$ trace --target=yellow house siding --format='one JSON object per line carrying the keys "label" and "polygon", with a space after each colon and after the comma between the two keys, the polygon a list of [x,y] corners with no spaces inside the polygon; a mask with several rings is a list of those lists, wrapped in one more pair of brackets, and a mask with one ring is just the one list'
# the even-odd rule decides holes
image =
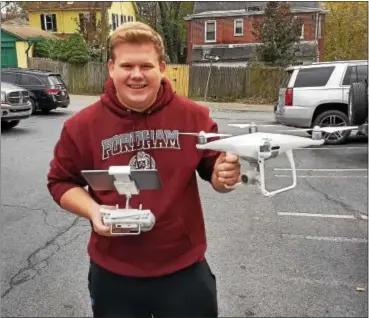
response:
{"label": "yellow house siding", "polygon": [[133,2],[113,2],[111,6],[108,10],[109,23],[112,27],[111,32],[113,31],[113,25],[112,14],[117,14],[118,16],[118,22],[117,26],[119,26],[122,24],[121,21],[121,15],[125,16],[125,21],[128,22],[128,16],[131,16],[133,19],[133,21],[136,21],[136,15],[134,6]]}
{"label": "yellow house siding", "polygon": [[[41,28],[40,14],[55,14],[56,18],[57,32],[51,32],[54,33],[64,33],[69,34],[77,32],[78,26],[75,19],[79,20],[79,13],[88,13],[88,11],[81,10],[69,11],[51,11],[29,12],[29,25],[42,29]],[[118,14],[118,26],[121,25],[121,15],[126,16],[126,20],[128,23],[128,16],[132,16],[134,21],[136,21],[136,17],[135,10],[133,2],[113,2],[110,8],[108,8],[108,15],[109,23],[112,27],[112,14]],[[101,13],[97,11],[96,17],[98,22],[101,18]]]}
{"label": "yellow house siding", "polygon": [[28,67],[28,63],[27,58],[26,51],[28,47],[28,42],[18,41],[16,43],[16,51],[17,55],[18,67],[22,68],[26,68]]}
{"label": "yellow house siding", "polygon": [[[76,23],[75,19],[79,20],[79,13],[88,13],[88,11],[55,11],[47,12],[47,14],[56,14],[57,33],[65,33],[69,34],[77,32],[78,28],[78,24]],[[38,12],[40,13],[30,12],[29,15],[29,23],[30,25],[41,29],[41,25],[40,16],[42,14],[46,14],[46,12]],[[101,16],[100,12],[97,12],[96,16],[97,20],[100,20]],[[51,32],[54,33],[56,32]]]}

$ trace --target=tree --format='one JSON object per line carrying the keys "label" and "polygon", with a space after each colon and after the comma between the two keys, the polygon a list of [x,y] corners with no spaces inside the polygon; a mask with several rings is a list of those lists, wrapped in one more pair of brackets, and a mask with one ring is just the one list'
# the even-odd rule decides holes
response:
{"label": "tree", "polygon": [[28,14],[23,8],[23,1],[14,2],[12,1],[3,1],[5,2],[1,2],[1,21],[4,22],[15,19],[19,18],[23,20],[28,20]]}
{"label": "tree", "polygon": [[368,59],[368,2],[323,2],[323,7],[329,11],[326,16],[326,19],[324,35],[324,60],[335,60]]}
{"label": "tree", "polygon": [[[94,4],[90,7],[88,12],[84,14],[80,14],[80,18],[75,18],[74,20],[77,25],[77,33],[81,35],[85,39],[88,48],[89,54],[94,61],[107,61],[107,52],[108,40],[109,32],[111,27],[108,22],[107,11],[107,4],[104,2],[90,2]],[[97,20],[97,13],[100,12],[101,19]]]}
{"label": "tree", "polygon": [[159,33],[160,33],[163,38],[166,52],[170,63],[180,64],[186,62],[186,46],[187,42],[186,35],[186,26],[183,18],[188,14],[193,13],[193,2],[175,1],[140,2],[137,2],[138,9],[138,20],[148,24]]}
{"label": "tree", "polygon": [[258,60],[268,65],[279,66],[284,66],[290,64],[295,59],[295,45],[299,43],[300,39],[302,23],[301,18],[295,17],[291,14],[290,5],[286,2],[273,2],[271,1],[267,3],[264,16],[262,20],[255,19],[253,22],[253,30],[252,32],[258,42],[261,43],[256,50]]}

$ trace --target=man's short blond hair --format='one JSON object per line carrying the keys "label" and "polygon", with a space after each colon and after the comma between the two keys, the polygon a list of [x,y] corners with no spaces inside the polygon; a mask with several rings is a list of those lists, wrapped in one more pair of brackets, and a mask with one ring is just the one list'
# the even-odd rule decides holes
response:
{"label": "man's short blond hair", "polygon": [[165,54],[164,46],[162,38],[158,32],[157,32],[148,25],[141,22],[129,22],[125,23],[116,29],[112,34],[110,40],[110,50],[113,61],[115,59],[114,50],[118,45],[125,43],[153,43],[156,50],[159,58],[159,62],[162,62],[164,60]]}

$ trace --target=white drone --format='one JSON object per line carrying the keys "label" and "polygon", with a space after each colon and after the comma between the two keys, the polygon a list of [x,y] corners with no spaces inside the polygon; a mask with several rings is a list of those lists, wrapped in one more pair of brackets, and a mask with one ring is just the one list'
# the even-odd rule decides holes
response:
{"label": "white drone", "polygon": [[[279,125],[258,125],[253,123],[249,124],[228,124],[231,126],[241,128],[249,128],[249,133],[235,136],[228,134],[206,133],[202,131],[199,133],[179,133],[185,135],[193,135],[198,136],[198,140],[197,149],[204,150],[209,150],[222,151],[235,154],[249,163],[253,170],[248,171],[241,176],[241,183],[248,184],[258,184],[262,194],[265,196],[270,197],[282,192],[290,190],[296,187],[297,181],[295,165],[292,150],[295,149],[313,146],[318,146],[324,144],[325,140],[322,136],[322,133],[333,133],[338,131],[358,129],[358,126],[332,127],[316,127],[308,129],[298,130],[299,131],[312,131],[312,138],[282,134],[259,132],[257,126],[281,126]],[[274,158],[285,152],[291,167],[293,181],[292,185],[270,192],[265,189],[265,172],[264,167],[265,161]],[[208,142],[207,139],[213,137],[229,137]]]}

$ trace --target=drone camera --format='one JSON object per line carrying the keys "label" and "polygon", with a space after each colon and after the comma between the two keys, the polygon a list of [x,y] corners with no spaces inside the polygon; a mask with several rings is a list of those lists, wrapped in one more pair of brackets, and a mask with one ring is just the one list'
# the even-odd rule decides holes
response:
{"label": "drone camera", "polygon": [[207,143],[207,139],[206,136],[200,135],[198,137],[198,144],[205,144]]}
{"label": "drone camera", "polygon": [[322,132],[320,131],[314,131],[313,129],[312,134],[312,139],[314,140],[318,140],[322,139]]}
{"label": "drone camera", "polygon": [[248,176],[246,174],[242,174],[244,175],[241,175],[241,182],[245,184],[247,184],[249,180]]}

